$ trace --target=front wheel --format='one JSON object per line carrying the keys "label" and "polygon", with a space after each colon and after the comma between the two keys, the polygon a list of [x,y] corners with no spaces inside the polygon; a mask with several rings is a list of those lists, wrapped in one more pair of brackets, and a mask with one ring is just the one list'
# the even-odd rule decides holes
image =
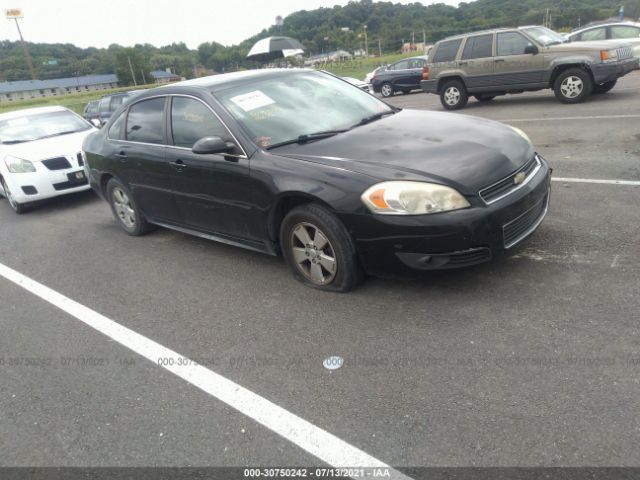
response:
{"label": "front wheel", "polygon": [[316,204],[306,204],[294,209],[287,214],[282,223],[280,233],[280,242],[283,255],[295,278],[308,286],[322,290],[338,292],[348,292],[360,283],[362,276],[353,241],[343,224],[330,211]]}
{"label": "front wheel", "polygon": [[8,200],[9,204],[16,214],[20,214],[24,213],[25,209],[25,204],[20,203],[15,200],[8,186],[3,178],[0,178],[0,194]]}
{"label": "front wheel", "polygon": [[123,229],[130,235],[135,236],[140,236],[152,230],[153,226],[147,222],[142,213],[138,208],[129,191],[122,183],[114,178],[111,178],[107,184],[107,196],[113,213]]}
{"label": "front wheel", "polygon": [[561,103],[572,104],[583,102],[592,92],[593,88],[593,81],[588,71],[578,68],[573,68],[564,71],[556,78],[554,85],[554,92],[556,97]]}
{"label": "front wheel", "polygon": [[468,101],[468,95],[464,84],[458,80],[452,80],[445,83],[442,87],[440,97],[442,106],[448,110],[455,110],[464,108]]}
{"label": "front wheel", "polygon": [[394,95],[394,91],[393,86],[389,83],[386,82],[382,84],[381,89],[381,95],[386,98],[390,97]]}
{"label": "front wheel", "polygon": [[593,94],[604,94],[608,92],[616,86],[617,80],[614,80],[607,82],[597,85],[594,86],[593,90]]}

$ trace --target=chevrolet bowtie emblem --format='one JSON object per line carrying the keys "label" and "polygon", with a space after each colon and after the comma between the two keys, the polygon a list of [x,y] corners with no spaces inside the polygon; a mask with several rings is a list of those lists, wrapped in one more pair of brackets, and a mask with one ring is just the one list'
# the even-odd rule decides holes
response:
{"label": "chevrolet bowtie emblem", "polygon": [[521,184],[525,181],[526,177],[526,173],[524,172],[519,172],[514,178],[514,183],[517,185]]}

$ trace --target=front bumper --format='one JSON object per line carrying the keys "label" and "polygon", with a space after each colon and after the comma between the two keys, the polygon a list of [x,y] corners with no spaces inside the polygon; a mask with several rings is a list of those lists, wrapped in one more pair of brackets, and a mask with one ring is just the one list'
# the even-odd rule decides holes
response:
{"label": "front bumper", "polygon": [[[91,188],[82,167],[78,167],[62,170],[48,170],[42,164],[36,163],[36,172],[26,173],[9,173],[5,172],[3,176],[11,192],[14,199],[19,203],[28,203],[42,200],[66,194],[87,190]],[[82,172],[84,180],[76,178],[76,172]]]}
{"label": "front bumper", "polygon": [[600,84],[613,81],[631,72],[639,67],[639,59],[634,57],[623,61],[609,64],[595,64],[591,66],[595,84]]}
{"label": "front bumper", "polygon": [[366,272],[373,275],[405,274],[418,271],[451,269],[470,266],[486,262],[505,251],[518,245],[536,230],[546,215],[549,201],[551,171],[545,160],[541,159],[542,166],[527,185],[488,206],[477,197],[470,208],[437,214],[420,216],[387,216],[368,214],[344,214],[342,219],[350,228],[361,263]]}
{"label": "front bumper", "polygon": [[430,93],[437,94],[438,92],[438,80],[423,80],[419,83],[422,89],[425,93]]}

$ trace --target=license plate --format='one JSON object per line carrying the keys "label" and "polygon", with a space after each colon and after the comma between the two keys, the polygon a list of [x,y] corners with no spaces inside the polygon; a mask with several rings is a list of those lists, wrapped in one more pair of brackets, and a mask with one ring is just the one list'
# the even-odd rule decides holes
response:
{"label": "license plate", "polygon": [[85,180],[86,179],[84,171],[78,171],[67,174],[67,177],[70,182],[81,182]]}

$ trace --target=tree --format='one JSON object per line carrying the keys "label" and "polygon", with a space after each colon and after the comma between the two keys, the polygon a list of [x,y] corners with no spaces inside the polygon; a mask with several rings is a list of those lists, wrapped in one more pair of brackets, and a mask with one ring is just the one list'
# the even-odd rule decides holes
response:
{"label": "tree", "polygon": [[[143,84],[143,71],[146,78],[147,82],[152,83],[148,77],[151,70],[148,60],[148,56],[144,55],[141,48],[124,48],[116,53],[115,58],[115,72],[120,82],[124,85]],[[132,77],[132,69],[134,75]]]}

